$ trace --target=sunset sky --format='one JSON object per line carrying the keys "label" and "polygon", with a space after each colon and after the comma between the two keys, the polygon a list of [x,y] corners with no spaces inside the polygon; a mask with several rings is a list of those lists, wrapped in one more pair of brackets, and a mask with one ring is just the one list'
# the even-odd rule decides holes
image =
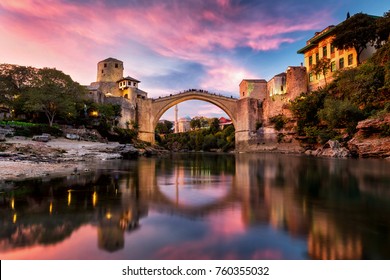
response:
{"label": "sunset sky", "polygon": [[[141,0],[0,0],[0,63],[7,63],[38,67],[54,67],[70,75],[75,81],[86,85],[96,80],[96,63],[111,56],[123,61],[125,67],[124,76],[129,75],[141,81],[140,88],[148,93],[148,97],[156,97],[192,88],[202,89],[223,94],[238,96],[238,85],[243,78],[262,78],[268,80],[280,72],[284,72],[289,65],[300,65],[304,57],[296,53],[314,33],[332,24],[337,24],[344,20],[348,11],[351,15],[360,12],[376,15],[382,15],[390,9],[390,2],[386,0],[330,0],[326,1],[308,0],[258,0],[212,0],[208,1],[194,0]],[[208,103],[191,101],[179,105],[179,115],[197,115],[218,116],[223,113],[220,109]],[[173,109],[163,117],[172,118]]]}

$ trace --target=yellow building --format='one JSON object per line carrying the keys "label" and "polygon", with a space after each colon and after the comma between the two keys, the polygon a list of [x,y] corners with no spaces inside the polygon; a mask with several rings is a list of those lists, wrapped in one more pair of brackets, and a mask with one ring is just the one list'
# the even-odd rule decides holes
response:
{"label": "yellow building", "polygon": [[[333,78],[334,71],[350,68],[357,67],[357,53],[354,48],[352,48],[345,50],[335,48],[332,44],[334,36],[334,30],[335,26],[332,25],[319,32],[316,32],[315,35],[306,42],[306,46],[297,51],[298,53],[304,55],[304,66],[306,67],[309,83],[309,90],[314,90],[325,85],[325,80],[323,74],[315,75],[313,72],[313,68],[318,61],[325,57],[330,60],[330,68],[326,76],[326,82],[329,83]],[[363,62],[371,56],[375,52],[375,48],[368,45],[366,49],[360,54],[360,61]]]}

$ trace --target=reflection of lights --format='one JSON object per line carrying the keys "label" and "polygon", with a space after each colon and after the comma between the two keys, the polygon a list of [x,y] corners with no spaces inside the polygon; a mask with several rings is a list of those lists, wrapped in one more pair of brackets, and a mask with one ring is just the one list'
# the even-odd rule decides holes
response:
{"label": "reflection of lights", "polygon": [[15,201],[13,197],[11,200],[11,207],[14,211],[15,207]]}
{"label": "reflection of lights", "polygon": [[99,111],[92,111],[90,114],[91,116],[96,117],[99,115],[98,112]]}
{"label": "reflection of lights", "polygon": [[108,219],[108,220],[112,218],[112,216],[110,212],[107,212],[106,215],[106,219]]}
{"label": "reflection of lights", "polygon": [[68,207],[71,203],[71,190],[69,190],[68,193]]}
{"label": "reflection of lights", "polygon": [[115,189],[116,195],[118,193],[118,189]]}
{"label": "reflection of lights", "polygon": [[17,220],[17,215],[15,212],[13,215],[13,223],[15,224]]}
{"label": "reflection of lights", "polygon": [[96,190],[93,194],[92,199],[93,206],[95,207],[97,202],[97,195]]}
{"label": "reflection of lights", "polygon": [[49,213],[52,214],[53,208],[53,204],[54,203],[50,202],[49,209]]}

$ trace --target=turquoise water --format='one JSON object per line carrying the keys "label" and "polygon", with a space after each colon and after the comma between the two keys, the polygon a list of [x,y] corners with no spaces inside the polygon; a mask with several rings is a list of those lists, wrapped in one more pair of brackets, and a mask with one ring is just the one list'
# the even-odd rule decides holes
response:
{"label": "turquoise water", "polygon": [[47,178],[13,182],[3,182],[0,197],[0,259],[390,259],[390,162],[385,160],[323,159],[291,155],[269,154],[249,154],[227,155],[205,154],[177,154],[166,158],[142,158],[132,161],[113,161],[101,163],[91,172],[56,178]]}

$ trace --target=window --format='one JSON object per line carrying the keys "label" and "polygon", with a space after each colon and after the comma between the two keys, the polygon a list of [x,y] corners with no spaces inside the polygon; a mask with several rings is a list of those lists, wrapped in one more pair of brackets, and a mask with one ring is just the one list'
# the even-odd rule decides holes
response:
{"label": "window", "polygon": [[107,63],[104,63],[104,67],[106,68],[107,67]]}
{"label": "window", "polygon": [[319,53],[316,53],[316,63],[318,63],[319,59]]}
{"label": "window", "polygon": [[311,83],[314,79],[313,74],[311,73],[309,73],[309,80]]}
{"label": "window", "polygon": [[339,69],[343,69],[344,67],[344,58],[340,58],[339,61]]}
{"label": "window", "polygon": [[115,63],[115,68],[118,68],[118,63]]}
{"label": "window", "polygon": [[324,46],[322,50],[323,52],[323,57],[327,57],[327,46]]}
{"label": "window", "polygon": [[136,86],[136,82],[135,83],[134,81],[133,86]]}
{"label": "window", "polygon": [[332,43],[330,48],[331,54],[335,53],[335,48],[333,44]]}
{"label": "window", "polygon": [[312,57],[311,55],[309,58],[309,66],[311,66],[313,64]]}
{"label": "window", "polygon": [[331,72],[335,72],[336,70],[336,65],[335,61],[332,61],[331,64]]}
{"label": "window", "polygon": [[348,65],[352,65],[353,63],[353,54],[349,54],[348,57]]}
{"label": "window", "polygon": [[101,70],[101,73],[104,73],[104,70]]}

